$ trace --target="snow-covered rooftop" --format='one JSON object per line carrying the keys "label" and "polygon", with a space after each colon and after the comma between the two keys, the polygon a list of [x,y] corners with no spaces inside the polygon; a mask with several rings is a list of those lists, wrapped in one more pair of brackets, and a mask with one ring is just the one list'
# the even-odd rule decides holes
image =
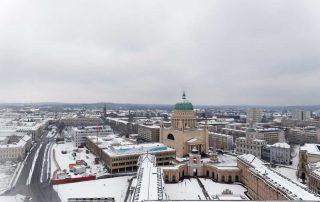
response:
{"label": "snow-covered rooftop", "polygon": [[110,156],[133,155],[131,154],[143,154],[148,152],[151,153],[155,153],[163,151],[174,151],[174,149],[170,148],[167,146],[161,143],[146,143],[144,144],[137,144],[125,145],[115,146],[111,146],[103,150],[106,153]]}
{"label": "snow-covered rooftop", "polygon": [[306,144],[302,146],[301,145],[300,150],[305,150],[309,153],[307,154],[316,154],[320,155],[320,144]]}
{"label": "snow-covered rooftop", "polygon": [[272,147],[278,147],[283,148],[290,149],[290,145],[284,142],[279,143],[281,142],[279,142],[274,144],[273,143]]}
{"label": "snow-covered rooftop", "polygon": [[272,169],[266,166],[264,162],[258,158],[250,154],[244,154],[239,156],[238,155],[238,159],[245,162],[251,166],[250,170],[268,182],[273,186],[277,187],[277,189],[282,191],[289,199],[294,200],[311,200],[318,201],[320,200],[320,196],[318,194],[314,193],[305,187],[304,187],[293,181],[280,175],[279,173]]}
{"label": "snow-covered rooftop", "polygon": [[137,175],[137,182],[132,198],[132,202],[140,202],[146,200],[162,200],[164,194],[163,190],[163,186],[164,182],[163,183],[161,168],[157,168],[156,165],[156,159],[154,155],[149,154],[145,154],[140,156],[138,161],[139,167],[139,169]]}

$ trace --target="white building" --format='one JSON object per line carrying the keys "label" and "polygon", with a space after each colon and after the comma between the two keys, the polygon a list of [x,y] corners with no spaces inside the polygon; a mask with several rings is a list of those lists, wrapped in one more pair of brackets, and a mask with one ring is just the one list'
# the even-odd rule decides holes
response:
{"label": "white building", "polygon": [[4,144],[0,145],[0,162],[7,161],[7,160],[18,161],[24,159],[24,158],[26,154],[30,149],[32,144],[31,137],[27,135],[23,135],[25,136],[10,136],[6,138],[9,138],[3,142],[6,142],[6,144]]}
{"label": "white building", "polygon": [[86,126],[88,127],[84,127],[72,128],[71,134],[73,137],[74,142],[75,146],[80,146],[85,144],[87,135],[88,136],[95,136],[104,137],[108,135],[113,134],[113,130],[108,126],[104,127],[105,126]]}
{"label": "white building", "polygon": [[249,123],[253,125],[257,123],[261,122],[262,116],[262,111],[260,109],[254,108],[250,108],[252,109],[247,110],[247,123]]}
{"label": "white building", "polygon": [[292,117],[293,119],[301,121],[305,121],[310,120],[311,116],[311,115],[310,111],[301,110],[297,110],[293,112]]}
{"label": "white building", "polygon": [[250,127],[246,131],[246,137],[241,137],[236,139],[236,152],[240,154],[251,154],[257,157],[261,158],[262,153],[262,149],[265,144],[266,146],[266,141],[264,140],[256,139],[256,133],[257,133],[255,129]]}
{"label": "white building", "polygon": [[289,165],[290,163],[290,145],[286,143],[282,142],[283,143],[276,143],[272,145],[271,144],[270,151],[270,162],[275,163],[277,163]]}

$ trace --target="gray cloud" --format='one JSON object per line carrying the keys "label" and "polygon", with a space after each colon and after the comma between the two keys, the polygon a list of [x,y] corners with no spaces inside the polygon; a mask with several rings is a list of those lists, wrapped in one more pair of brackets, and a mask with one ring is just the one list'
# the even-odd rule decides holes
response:
{"label": "gray cloud", "polygon": [[319,1],[230,1],[185,1],[93,1],[77,0],[61,1],[33,0],[26,2],[14,0],[2,0],[0,4],[0,84],[1,102],[59,101],[72,102],[98,102],[173,103],[180,98],[181,91],[185,89],[190,100],[197,104],[269,104],[274,105],[319,104],[320,96],[317,89],[320,72],[319,49],[320,24]]}

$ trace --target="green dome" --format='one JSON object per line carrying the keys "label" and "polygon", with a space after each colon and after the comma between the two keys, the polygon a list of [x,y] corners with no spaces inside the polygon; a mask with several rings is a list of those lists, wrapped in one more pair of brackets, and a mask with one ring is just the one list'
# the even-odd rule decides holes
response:
{"label": "green dome", "polygon": [[194,109],[192,103],[187,100],[186,97],[185,92],[183,92],[182,99],[180,102],[176,103],[174,109],[177,110],[184,110],[182,111],[188,110],[192,110]]}

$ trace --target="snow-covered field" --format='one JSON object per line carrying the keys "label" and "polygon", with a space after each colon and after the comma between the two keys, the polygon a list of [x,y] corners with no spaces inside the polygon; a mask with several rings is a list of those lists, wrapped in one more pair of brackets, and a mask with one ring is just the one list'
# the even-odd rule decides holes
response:
{"label": "snow-covered field", "polygon": [[189,179],[187,179],[181,182],[172,184],[165,184],[165,192],[167,196],[167,199],[174,200],[206,200],[205,196],[203,194],[202,190],[199,185],[197,180],[193,178]]}
{"label": "snow-covered field", "polygon": [[201,181],[208,193],[211,198],[212,198],[213,195],[220,195],[226,189],[228,189],[232,191],[234,195],[241,195],[245,196],[245,191],[248,191],[242,185],[238,184],[229,184],[219,183],[215,182],[210,179],[200,178]]}
{"label": "snow-covered field", "polygon": [[89,198],[106,197],[114,197],[116,202],[124,202],[128,186],[129,186],[129,180],[133,176],[128,177],[127,175],[123,177],[118,177],[105,179],[95,180],[83,182],[74,183],[59,185],[55,185],[53,186],[55,190],[58,194],[62,202],[68,201],[68,198],[78,198],[85,197]]}
{"label": "snow-covered field", "polygon": [[14,162],[8,161],[7,162],[1,163],[0,166],[0,193],[8,188],[9,185],[12,179],[16,169],[18,165],[19,164]]}
{"label": "snow-covered field", "polygon": [[[90,152],[88,155],[86,152],[87,148],[78,148],[74,146],[72,142],[66,142],[68,143],[60,144],[54,144],[51,151],[55,150],[56,159],[61,169],[62,170],[67,169],[65,170],[69,171],[69,164],[75,164],[77,159],[78,160],[83,160],[91,167],[87,170],[85,175],[94,175],[98,176],[106,173],[106,170],[103,169],[103,165],[101,163],[97,164],[93,163],[96,156]],[[54,161],[52,156],[51,161],[51,173],[52,175],[56,168]],[[76,155],[77,156],[73,157],[72,154],[76,149]],[[66,154],[62,154],[62,150],[67,152]],[[72,178],[73,177],[74,177],[73,173],[70,173]]]}

